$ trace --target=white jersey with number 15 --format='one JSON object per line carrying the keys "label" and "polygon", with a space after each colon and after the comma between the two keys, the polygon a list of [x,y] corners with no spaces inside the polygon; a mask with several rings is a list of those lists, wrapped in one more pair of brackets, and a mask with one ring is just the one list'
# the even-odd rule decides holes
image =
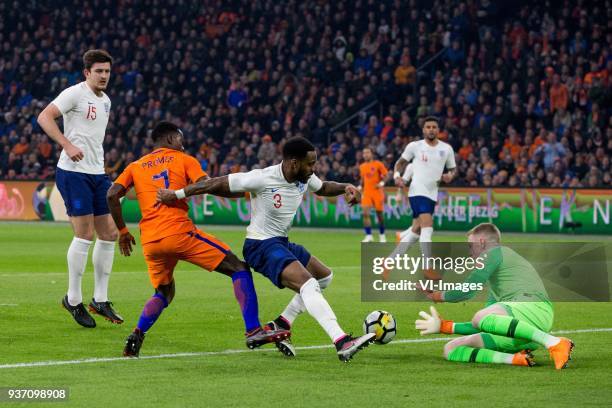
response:
{"label": "white jersey with number 15", "polygon": [[82,150],[84,155],[83,159],[74,163],[63,150],[57,166],[64,170],[90,174],[105,174],[103,143],[110,114],[111,102],[109,97],[103,92],[99,97],[93,92],[85,82],[81,82],[64,90],[51,102],[56,106],[63,116],[64,135],[71,143]]}

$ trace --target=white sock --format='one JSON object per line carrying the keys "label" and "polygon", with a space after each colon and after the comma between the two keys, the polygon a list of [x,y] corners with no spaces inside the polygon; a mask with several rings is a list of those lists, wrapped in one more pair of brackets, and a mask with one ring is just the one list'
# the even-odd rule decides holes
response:
{"label": "white sock", "polygon": [[[419,238],[421,251],[425,258],[431,258],[432,254],[432,243],[433,227],[423,227],[421,229],[420,240]],[[426,264],[426,269],[430,269]]]}
{"label": "white sock", "polygon": [[396,247],[392,253],[387,258],[393,258],[397,255],[406,253],[419,239],[419,234],[414,233],[410,227],[409,229],[405,231],[400,234],[400,243]]}
{"label": "white sock", "polygon": [[88,251],[92,241],[74,237],[69,247],[67,254],[69,276],[68,293],[68,303],[73,306],[75,306],[82,302],[81,283],[83,274],[87,263],[88,255]]}
{"label": "white sock", "polygon": [[[306,311],[304,304],[300,295],[296,293],[294,296],[281,314],[281,316],[285,319],[292,325],[298,315]],[[319,285],[322,290],[329,286],[333,278],[333,272],[326,277],[318,280]]]}
{"label": "white sock", "polygon": [[412,230],[412,227],[409,227],[409,228],[405,230],[400,233],[400,240],[403,241],[416,241],[419,239],[419,235],[414,233]]}
{"label": "white sock", "polygon": [[321,289],[316,279],[310,278],[300,289],[300,294],[306,309],[311,316],[315,318],[331,339],[334,342],[344,336],[345,332],[341,329],[337,321],[337,319],[332,309],[321,293]]}
{"label": "white sock", "polygon": [[298,315],[305,311],[305,307],[301,297],[299,294],[295,294],[281,314],[282,317],[288,321],[291,326]]}
{"label": "white sock", "polygon": [[96,302],[104,302],[108,301],[108,286],[114,257],[115,245],[115,241],[105,241],[98,238],[95,243],[92,255],[92,259],[94,267],[94,279],[95,283],[94,288],[94,298]]}
{"label": "white sock", "polygon": [[330,275],[327,276],[318,280],[319,285],[321,289],[325,289],[326,288],[330,285],[333,278],[333,272],[331,272]]}
{"label": "white sock", "polygon": [[544,343],[545,347],[549,348],[554,346],[558,344],[562,340],[559,338],[551,335],[547,335],[544,341]]}

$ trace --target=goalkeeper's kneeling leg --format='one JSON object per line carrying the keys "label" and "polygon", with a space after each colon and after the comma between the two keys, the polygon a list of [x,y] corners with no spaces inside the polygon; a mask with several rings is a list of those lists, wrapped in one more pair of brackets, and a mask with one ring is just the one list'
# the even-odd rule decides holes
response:
{"label": "goalkeeper's kneeling leg", "polygon": [[490,315],[497,315],[506,316],[509,314],[504,307],[497,303],[489,306],[476,312],[472,319],[472,323],[473,327],[480,330],[481,321],[485,318]]}
{"label": "goalkeeper's kneeling leg", "polygon": [[525,366],[531,366],[534,364],[532,355],[529,353],[505,353],[485,348],[485,342],[483,338],[484,333],[479,333],[457,338],[447,343],[444,347],[444,357],[449,361],[473,363],[483,363],[506,364]]}
{"label": "goalkeeper's kneeling leg", "polygon": [[484,344],[480,333],[459,337],[452,340],[445,344],[443,352],[444,352],[444,358],[450,361],[457,361],[450,358],[454,350],[460,347],[465,346],[473,348],[483,348]]}

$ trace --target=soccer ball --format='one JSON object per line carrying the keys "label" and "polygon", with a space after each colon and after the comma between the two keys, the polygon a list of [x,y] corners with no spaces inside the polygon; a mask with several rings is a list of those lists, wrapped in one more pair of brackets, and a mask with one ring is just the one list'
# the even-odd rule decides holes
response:
{"label": "soccer ball", "polygon": [[364,334],[375,333],[375,342],[379,344],[387,344],[396,336],[396,323],[394,318],[388,311],[372,311],[365,319],[363,324]]}

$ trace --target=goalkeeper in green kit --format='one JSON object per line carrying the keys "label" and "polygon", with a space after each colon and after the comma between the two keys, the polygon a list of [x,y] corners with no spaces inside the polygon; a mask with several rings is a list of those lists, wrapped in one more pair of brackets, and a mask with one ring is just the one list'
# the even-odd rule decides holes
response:
{"label": "goalkeeper in green kit", "polygon": [[[553,322],[553,308],[542,282],[535,269],[527,260],[511,249],[500,245],[501,235],[499,230],[493,223],[483,223],[470,230],[467,234],[471,255],[475,259],[479,257],[484,258],[484,268],[474,270],[465,281],[469,283],[488,283],[490,290],[489,299],[485,308],[476,312],[471,321],[461,323],[442,319],[432,305],[430,314],[420,311],[421,320],[416,320],[415,325],[422,335],[442,333],[463,335],[447,343],[444,348],[444,356],[448,361],[508,364],[524,366],[535,365],[531,351],[541,347],[547,347],[556,369],[566,368],[574,345],[570,339],[549,335]],[[428,292],[427,296],[436,302],[458,302],[466,300],[474,296],[476,292],[453,291]]]}

